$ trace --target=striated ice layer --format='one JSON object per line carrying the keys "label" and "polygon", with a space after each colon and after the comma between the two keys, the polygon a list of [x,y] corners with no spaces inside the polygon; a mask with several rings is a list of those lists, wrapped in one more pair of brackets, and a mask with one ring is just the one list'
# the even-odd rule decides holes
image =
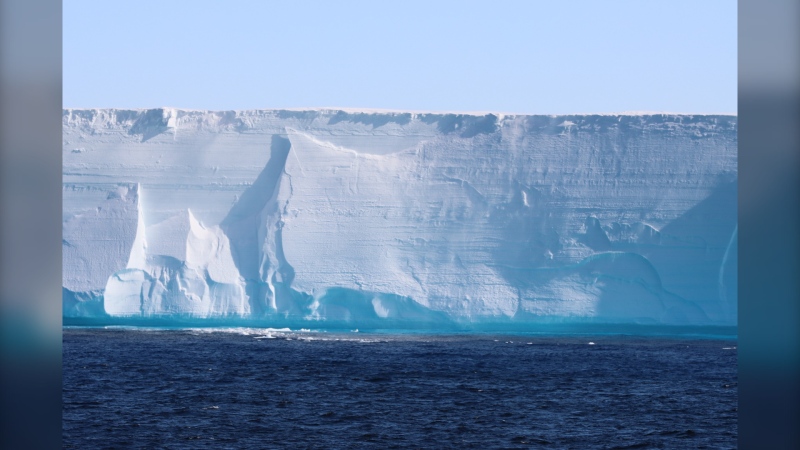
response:
{"label": "striated ice layer", "polygon": [[64,110],[63,200],[64,317],[238,319],[382,326],[459,323],[628,323],[693,325],[734,325],[736,321],[737,118],[733,116],[647,115],[523,116],[364,112],[330,110],[210,112],[158,109],[150,110]]}

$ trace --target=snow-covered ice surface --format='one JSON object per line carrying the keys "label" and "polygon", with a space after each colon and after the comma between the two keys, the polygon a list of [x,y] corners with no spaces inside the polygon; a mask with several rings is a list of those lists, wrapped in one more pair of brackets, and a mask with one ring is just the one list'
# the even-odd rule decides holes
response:
{"label": "snow-covered ice surface", "polygon": [[619,323],[693,325],[736,325],[737,117],[714,115],[592,115],[566,116],[480,115],[325,110],[189,111],[166,109],[144,110],[63,110],[63,315],[69,318],[203,319],[211,321],[260,320],[273,326],[289,323],[368,325],[381,327],[470,323]]}

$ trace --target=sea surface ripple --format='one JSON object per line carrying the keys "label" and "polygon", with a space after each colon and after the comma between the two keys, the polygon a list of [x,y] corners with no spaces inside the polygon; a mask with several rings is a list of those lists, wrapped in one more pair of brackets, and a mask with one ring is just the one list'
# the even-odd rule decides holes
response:
{"label": "sea surface ripple", "polygon": [[202,330],[64,328],[63,339],[63,448],[169,448],[173,449],[306,448],[603,448],[735,448],[737,443],[737,341],[603,336],[556,337],[513,335],[397,335],[256,329]]}

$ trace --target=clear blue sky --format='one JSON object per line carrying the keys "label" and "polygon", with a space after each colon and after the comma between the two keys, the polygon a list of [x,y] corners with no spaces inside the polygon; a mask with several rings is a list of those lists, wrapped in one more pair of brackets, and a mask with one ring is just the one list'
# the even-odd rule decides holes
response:
{"label": "clear blue sky", "polygon": [[215,110],[268,108],[333,107],[558,114],[631,111],[635,110],[735,114],[737,101],[737,4],[736,0],[568,1],[442,1],[382,0],[360,1],[151,1],[70,0],[63,3],[63,106],[141,108],[165,106]]}

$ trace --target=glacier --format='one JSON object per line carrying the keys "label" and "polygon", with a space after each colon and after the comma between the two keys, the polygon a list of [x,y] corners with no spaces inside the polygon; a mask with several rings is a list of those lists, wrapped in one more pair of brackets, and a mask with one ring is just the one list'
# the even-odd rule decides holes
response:
{"label": "glacier", "polygon": [[179,319],[220,323],[307,324],[385,327],[442,326],[449,324],[503,323],[520,325],[606,323],[670,325],[735,325],[737,320],[737,116],[727,115],[625,114],[559,116],[370,111],[328,109],[229,111],[199,111],[160,108],[147,110],[69,109],[63,110],[63,317],[147,321]]}

